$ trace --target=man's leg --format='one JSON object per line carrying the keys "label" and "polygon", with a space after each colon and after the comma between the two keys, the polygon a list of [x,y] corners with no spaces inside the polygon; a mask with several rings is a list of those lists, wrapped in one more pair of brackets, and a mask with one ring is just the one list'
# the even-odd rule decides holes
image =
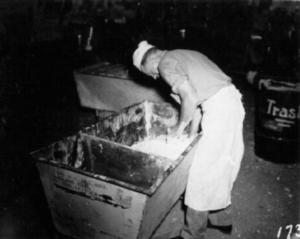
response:
{"label": "man's leg", "polygon": [[232,208],[233,207],[229,206],[227,208],[219,210],[214,211],[210,211],[209,216],[208,214],[209,222],[209,227],[217,229],[227,234],[231,234],[232,228]]}
{"label": "man's leg", "polygon": [[210,222],[213,226],[222,226],[220,227],[231,226],[232,224],[232,207],[231,205],[226,208],[219,210],[214,211],[210,211],[210,213],[208,217]]}
{"label": "man's leg", "polygon": [[185,225],[181,234],[184,239],[204,239],[205,237],[205,233],[207,228],[208,218],[208,211],[198,211],[191,208],[187,207],[186,216],[186,221]]}

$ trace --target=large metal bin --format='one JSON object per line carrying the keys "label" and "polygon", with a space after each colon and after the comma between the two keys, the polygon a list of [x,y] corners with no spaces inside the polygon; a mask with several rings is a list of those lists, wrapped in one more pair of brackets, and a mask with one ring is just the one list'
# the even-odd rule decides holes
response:
{"label": "large metal bin", "polygon": [[269,78],[265,79],[261,78],[258,82],[258,89],[256,93],[256,106],[255,129],[255,151],[256,155],[273,162],[282,163],[300,163],[299,157],[300,153],[299,145],[300,137],[299,131],[300,123],[300,105],[299,101],[300,91],[300,85],[290,82],[285,82],[274,80]]}
{"label": "large metal bin", "polygon": [[36,161],[55,227],[61,233],[80,239],[110,239],[114,238],[125,239],[142,239],[155,238],[155,232],[165,217],[184,191],[188,172],[193,156],[195,143],[200,139],[199,134],[178,158],[174,160],[156,155],[144,153],[130,148],[133,143],[143,140],[148,137],[155,137],[167,133],[167,129],[177,123],[178,115],[176,110],[166,103],[155,103],[147,101],[122,110],[119,114],[112,115],[96,124],[82,130],[76,135],[65,138],[31,154]]}
{"label": "large metal bin", "polygon": [[124,108],[140,102],[146,100],[160,102],[165,102],[169,99],[165,95],[164,89],[158,81],[152,81],[149,85],[149,81],[144,79],[135,80],[134,77],[130,76],[126,67],[120,64],[112,64],[108,62],[102,62],[97,64],[93,65],[74,71],[74,77],[80,102],[82,106],[94,109],[113,111],[118,111]]}

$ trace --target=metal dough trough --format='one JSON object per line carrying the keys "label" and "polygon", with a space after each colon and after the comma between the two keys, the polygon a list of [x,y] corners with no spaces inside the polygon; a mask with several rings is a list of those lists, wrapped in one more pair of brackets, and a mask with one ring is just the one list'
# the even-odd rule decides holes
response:
{"label": "metal dough trough", "polygon": [[[67,137],[46,147],[32,153],[36,161],[55,227],[60,232],[71,237],[83,239],[137,239],[160,238],[155,233],[163,220],[184,191],[188,172],[193,157],[195,144],[201,136],[197,136],[181,155],[175,160],[141,152],[130,148],[132,144],[143,140],[147,137],[156,137],[167,133],[167,129],[176,124],[178,117],[177,111],[168,103],[156,103],[146,101],[123,109],[120,113],[112,115],[91,126],[84,129],[73,136]],[[164,235],[168,235],[167,231]]]}

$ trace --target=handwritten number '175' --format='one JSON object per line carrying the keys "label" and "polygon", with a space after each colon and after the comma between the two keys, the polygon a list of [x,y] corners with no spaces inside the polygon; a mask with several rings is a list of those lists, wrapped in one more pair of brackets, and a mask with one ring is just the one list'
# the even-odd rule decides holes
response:
{"label": "handwritten number '175'", "polygon": [[[293,231],[293,225],[291,224],[284,227],[284,229],[288,232],[287,235],[286,239],[293,239],[300,238],[300,224],[297,224],[295,227],[296,230],[294,234]],[[279,227],[277,234],[277,238],[280,238],[282,233],[283,227]]]}

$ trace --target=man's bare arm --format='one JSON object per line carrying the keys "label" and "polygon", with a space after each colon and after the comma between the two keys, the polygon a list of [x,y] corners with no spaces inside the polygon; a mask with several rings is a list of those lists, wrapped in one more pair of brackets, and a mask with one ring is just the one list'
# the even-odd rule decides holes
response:
{"label": "man's bare arm", "polygon": [[193,117],[197,107],[197,95],[195,90],[190,83],[182,65],[178,63],[176,59],[169,59],[162,63],[159,67],[159,72],[162,77],[172,88],[172,90],[180,99],[181,106],[179,122],[175,129],[172,129],[176,131],[171,133],[179,136],[182,134],[185,128],[191,121]]}
{"label": "man's bare arm", "polygon": [[185,128],[192,120],[196,112],[197,108],[197,96],[195,91],[187,80],[186,80],[178,86],[176,90],[181,99],[181,105],[179,123],[177,131],[177,135],[180,136]]}

